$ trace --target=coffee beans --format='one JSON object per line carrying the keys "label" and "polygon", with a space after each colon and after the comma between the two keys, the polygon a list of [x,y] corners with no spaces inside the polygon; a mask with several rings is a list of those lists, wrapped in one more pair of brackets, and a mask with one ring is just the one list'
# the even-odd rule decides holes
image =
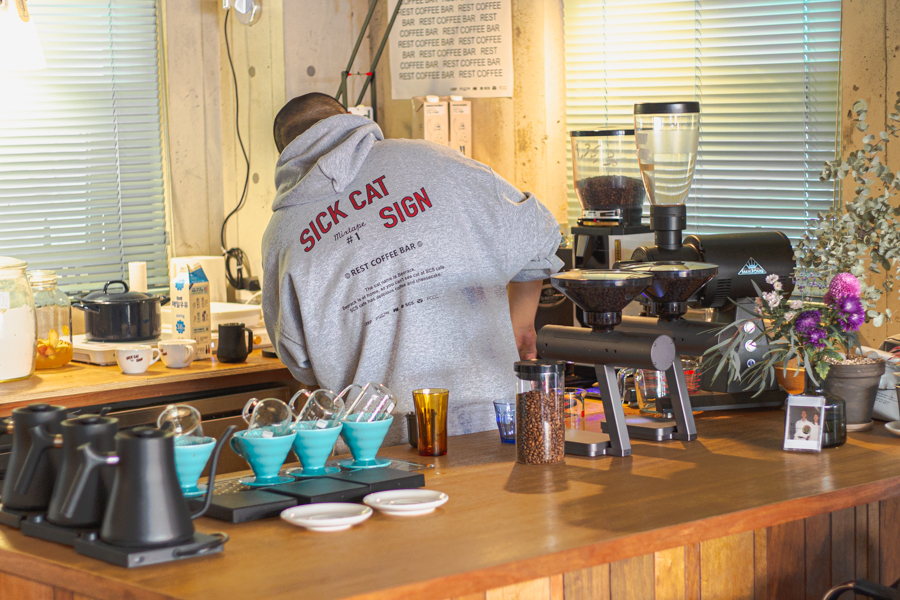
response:
{"label": "coffee beans", "polygon": [[564,458],[565,448],[565,424],[562,393],[558,390],[548,393],[538,390],[517,394],[516,419],[517,436],[516,441],[517,462],[528,464],[545,464],[561,462]]}
{"label": "coffee beans", "polygon": [[616,175],[611,176],[600,176],[587,178],[578,182],[579,197],[585,210],[608,210],[634,208],[641,208],[644,198],[644,188],[641,179]]}

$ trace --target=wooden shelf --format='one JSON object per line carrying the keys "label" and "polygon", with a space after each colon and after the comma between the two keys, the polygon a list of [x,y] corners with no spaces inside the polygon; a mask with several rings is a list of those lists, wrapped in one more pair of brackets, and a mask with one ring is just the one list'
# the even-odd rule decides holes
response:
{"label": "wooden shelf", "polygon": [[58,369],[40,370],[27,380],[0,383],[0,416],[7,416],[13,408],[36,402],[47,402],[60,404],[68,408],[156,397],[276,381],[294,381],[288,369],[278,359],[264,358],[259,350],[252,352],[245,363],[230,364],[218,362],[215,358],[193,362],[189,367],[182,369],[169,369],[160,361],[151,366],[146,373],[138,375],[126,375],[116,366],[98,366],[72,362]]}
{"label": "wooden shelf", "polygon": [[[451,598],[543,578],[561,582],[561,575],[603,564],[682,547],[712,548],[707,541],[777,527],[805,519],[889,499],[900,494],[900,442],[877,422],[872,431],[851,435],[847,445],[817,454],[791,453],[781,450],[784,412],[774,410],[703,414],[698,417],[699,441],[655,443],[635,441],[631,458],[566,458],[566,463],[550,467],[517,465],[514,446],[501,444],[495,431],[451,438],[447,456],[433,459],[436,469],[425,471],[426,487],[448,493],[451,501],[431,515],[415,518],[388,517],[378,513],[362,525],[337,534],[312,533],[273,519],[235,526],[204,518],[195,523],[204,532],[225,531],[230,537],[223,554],[168,565],[126,570],[76,555],[71,549],[22,536],[19,532],[0,526],[0,570],[91,597],[178,598],[303,598],[317,599],[358,598]],[[419,461],[416,451],[406,446],[382,449],[381,455]],[[882,565],[897,561],[882,550]],[[773,533],[768,542],[770,553],[777,538]],[[785,568],[781,560],[768,568]]]}

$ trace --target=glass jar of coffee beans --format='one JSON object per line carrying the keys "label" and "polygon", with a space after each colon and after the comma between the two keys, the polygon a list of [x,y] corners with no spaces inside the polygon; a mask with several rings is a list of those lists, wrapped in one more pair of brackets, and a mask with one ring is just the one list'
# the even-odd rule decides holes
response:
{"label": "glass jar of coffee beans", "polygon": [[526,464],[551,464],[563,461],[565,450],[564,375],[566,362],[546,360],[527,360],[514,363],[517,377],[516,418],[516,453],[518,462]]}

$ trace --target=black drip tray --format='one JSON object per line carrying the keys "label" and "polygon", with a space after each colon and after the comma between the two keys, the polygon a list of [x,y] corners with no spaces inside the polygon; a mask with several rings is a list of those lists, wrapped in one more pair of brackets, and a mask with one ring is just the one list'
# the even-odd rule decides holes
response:
{"label": "black drip tray", "polygon": [[96,533],[97,529],[83,529],[67,527],[56,525],[46,520],[43,515],[34,515],[21,522],[21,529],[22,533],[28,536],[70,546],[73,546],[76,540],[81,537]]}
{"label": "black drip tray", "polygon": [[73,547],[77,553],[120,566],[130,568],[165,563],[208,555],[222,552],[224,543],[228,541],[228,536],[220,533],[214,534],[206,534],[195,532],[192,541],[183,544],[161,548],[145,549],[126,548],[105,543],[95,536],[90,536],[76,540]]}
{"label": "black drip tray", "polygon": [[[420,473],[391,468],[378,468],[358,471],[346,471],[321,477],[301,479],[297,481],[260,488],[250,488],[239,483],[237,479],[217,480],[214,485],[212,500],[206,516],[233,523],[238,523],[279,516],[282,510],[301,504],[332,502],[359,502],[367,494],[385,490],[419,488],[425,486],[425,477]],[[196,510],[203,505],[203,496],[189,500],[190,509]]]}
{"label": "black drip tray", "polygon": [[42,514],[40,511],[26,511],[6,508],[0,503],[0,524],[19,529],[22,521],[30,516]]}

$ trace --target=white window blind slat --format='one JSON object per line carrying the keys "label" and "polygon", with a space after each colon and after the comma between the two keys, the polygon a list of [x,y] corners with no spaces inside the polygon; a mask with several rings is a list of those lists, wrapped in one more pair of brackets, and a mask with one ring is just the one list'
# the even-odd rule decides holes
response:
{"label": "white window blind slat", "polygon": [[14,94],[0,94],[0,255],[26,259],[30,269],[52,269],[58,272],[60,288],[70,293],[98,289],[106,280],[127,278],[127,262],[137,260],[148,262],[148,285],[163,288],[168,282],[165,192],[162,156],[157,0],[29,0],[29,9],[41,40],[48,69],[34,72],[0,73],[0,89],[15,90]]}
{"label": "white window blind slat", "polygon": [[[835,191],[832,185],[817,181],[822,164],[835,156],[838,116],[841,4],[839,0],[676,0],[649,2],[626,0],[565,0],[567,123],[569,130],[633,128],[633,104],[646,101],[697,100],[701,106],[700,146],[688,205],[688,233],[725,233],[757,228],[780,229],[795,238],[802,236],[808,220],[832,205]],[[582,212],[573,191],[569,156],[569,217],[574,225]]]}

